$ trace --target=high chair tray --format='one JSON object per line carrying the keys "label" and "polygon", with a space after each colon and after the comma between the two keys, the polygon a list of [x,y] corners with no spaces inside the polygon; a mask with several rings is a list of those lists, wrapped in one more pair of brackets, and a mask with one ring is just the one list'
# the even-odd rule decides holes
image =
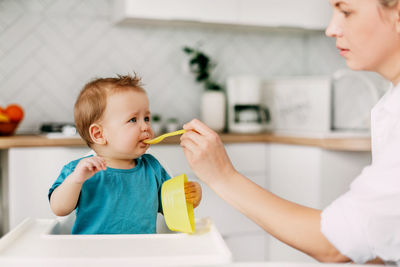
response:
{"label": "high chair tray", "polygon": [[210,219],[204,218],[196,221],[194,234],[174,233],[143,234],[137,235],[75,235],[65,234],[65,230],[70,222],[62,218],[52,219],[32,219],[28,218],[15,228],[0,239],[0,266],[28,266],[62,266],[127,266],[148,264],[165,266],[170,265],[206,265],[225,264],[232,261],[232,255],[218,231]]}

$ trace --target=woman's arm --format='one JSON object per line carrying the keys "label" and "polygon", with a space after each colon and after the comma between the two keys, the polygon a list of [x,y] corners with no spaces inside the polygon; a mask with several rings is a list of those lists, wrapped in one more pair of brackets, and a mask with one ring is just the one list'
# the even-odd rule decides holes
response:
{"label": "woman's arm", "polygon": [[183,127],[189,131],[181,136],[181,143],[187,160],[197,176],[206,183],[223,199],[251,219],[276,238],[320,261],[329,262],[345,262],[350,260],[340,253],[324,236],[320,230],[320,215],[321,211],[299,205],[281,198],[259,186],[236,171],[232,165],[227,155],[223,144],[218,135],[201,122],[195,119]]}
{"label": "woman's arm", "polygon": [[236,172],[228,180],[216,182],[211,184],[212,189],[222,198],[256,223],[266,231],[283,242],[303,252],[320,261],[327,262],[345,262],[350,260],[339,253],[335,247],[333,247],[320,231],[320,215],[321,211],[303,206],[297,204],[281,198],[264,189],[242,175]]}

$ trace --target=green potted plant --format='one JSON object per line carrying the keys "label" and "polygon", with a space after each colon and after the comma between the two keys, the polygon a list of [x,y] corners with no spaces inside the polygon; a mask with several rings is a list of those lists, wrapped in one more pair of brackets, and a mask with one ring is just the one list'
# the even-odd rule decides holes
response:
{"label": "green potted plant", "polygon": [[151,123],[153,131],[155,135],[160,135],[162,132],[163,131],[162,126],[161,115],[157,114],[152,114],[151,119]]}
{"label": "green potted plant", "polygon": [[209,56],[200,50],[186,46],[182,49],[189,57],[189,71],[195,75],[195,81],[202,84],[205,90],[201,99],[201,120],[212,129],[219,132],[223,131],[225,127],[226,115],[226,99],[223,86],[214,80],[211,75],[211,71],[215,68],[216,64],[211,60]]}

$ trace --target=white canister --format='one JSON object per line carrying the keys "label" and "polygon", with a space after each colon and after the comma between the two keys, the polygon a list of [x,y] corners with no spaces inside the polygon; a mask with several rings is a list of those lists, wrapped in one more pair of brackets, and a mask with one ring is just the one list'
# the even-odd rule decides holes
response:
{"label": "white canister", "polygon": [[224,92],[208,90],[203,93],[201,100],[201,120],[212,129],[217,132],[221,132],[225,129],[226,107],[226,100]]}

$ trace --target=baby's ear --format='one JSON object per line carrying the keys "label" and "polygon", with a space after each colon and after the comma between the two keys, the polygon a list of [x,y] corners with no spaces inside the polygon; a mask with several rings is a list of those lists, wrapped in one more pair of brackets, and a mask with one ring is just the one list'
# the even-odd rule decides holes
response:
{"label": "baby's ear", "polygon": [[106,144],[106,140],[103,134],[103,130],[102,126],[96,123],[94,123],[90,125],[89,129],[89,133],[92,140],[94,144],[104,145]]}

